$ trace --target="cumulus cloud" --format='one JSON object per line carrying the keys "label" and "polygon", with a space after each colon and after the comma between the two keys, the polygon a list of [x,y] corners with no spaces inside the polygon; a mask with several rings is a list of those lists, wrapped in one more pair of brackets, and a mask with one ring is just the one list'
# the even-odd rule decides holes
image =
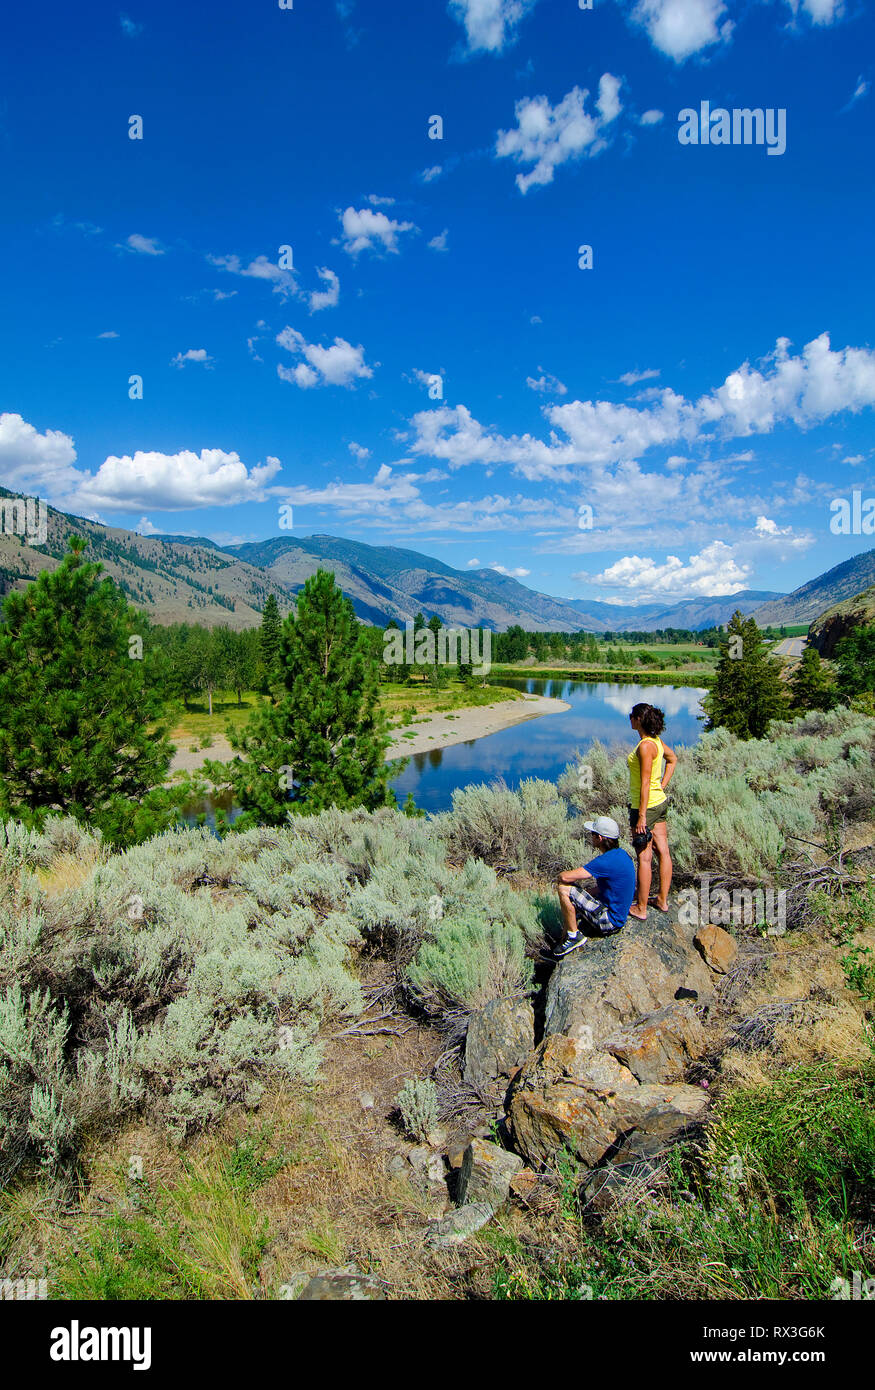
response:
{"label": "cumulus cloud", "polygon": [[398,238],[401,233],[417,230],[413,222],[399,222],[369,208],[356,210],[351,206],[342,211],[341,218],[343,235],[341,244],[347,253],[354,257],[366,250],[398,254]]}
{"label": "cumulus cloud", "polygon": [[304,335],[290,327],[286,327],[277,337],[276,342],[291,353],[302,356],[305,360],[289,370],[278,363],[277,372],[279,377],[304,389],[308,389],[320,385],[350,386],[356,379],[373,377],[373,370],[364,361],[364,348],[360,345],[355,347],[344,339],[336,337],[330,348],[307,342]]}
{"label": "cumulus cloud", "polygon": [[774,520],[770,519],[763,515],[757,517],[754,529],[757,535],[763,537],[769,537],[785,535],[790,535],[792,532],[792,527],[780,528]]}
{"label": "cumulus cloud", "polygon": [[723,0],[639,0],[632,13],[633,21],[645,29],[654,46],[678,64],[704,49],[729,40],[734,28]]}
{"label": "cumulus cloud", "polygon": [[395,197],[372,194],[368,196],[367,201],[373,206],[390,206],[395,204],[396,200]]}
{"label": "cumulus cloud", "polygon": [[476,558],[472,558],[467,562],[466,567],[469,568],[477,568],[481,567],[481,562]]}
{"label": "cumulus cloud", "polygon": [[542,374],[537,379],[530,376],[526,378],[526,385],[532,390],[541,394],[554,394],[563,395],[567,394],[567,387],[558,378],[551,374],[545,373],[542,367],[538,366],[537,371]]}
{"label": "cumulus cloud", "polygon": [[646,127],[661,123],[664,118],[664,113],[657,109],[650,109],[642,114],[639,120],[639,124]]}
{"label": "cumulus cloud", "polygon": [[232,274],[248,278],[263,280],[271,283],[273,292],[279,294],[284,301],[298,294],[298,288],[294,270],[281,269],[277,263],[271,261],[264,255],[258,256],[245,266],[237,255],[217,256],[208,255],[207,259],[209,263]]}
{"label": "cumulus cloud", "polygon": [[576,401],[544,407],[544,415],[552,428],[549,443],[528,434],[506,437],[486,430],[463,405],[418,413],[412,421],[416,434],[412,451],[444,460],[454,469],[470,463],[508,464],[530,480],[558,475],[574,466],[614,464],[639,458],[654,447],[693,442],[716,431],[727,438],[769,433],[779,424],[794,424],[803,430],[843,411],[857,412],[875,404],[875,352],[865,348],[832,349],[826,332],[806,345],[798,356],[790,356],[788,339],[779,339],[775,351],[764,360],[762,371],[746,362],[714,390],[693,403],[669,388],[655,390],[647,404],[639,407],[606,401]]}
{"label": "cumulus cloud", "polygon": [[518,579],[526,577],[530,574],[530,570],[522,567],[510,569],[498,563],[491,563],[489,568],[508,577],[512,577]]}
{"label": "cumulus cloud", "polygon": [[335,307],[339,300],[340,281],[338,276],[328,268],[317,268],[317,273],[326,287],[320,291],[311,291],[308,297],[310,314],[329,307]]}
{"label": "cumulus cloud", "polygon": [[534,6],[537,0],[450,0],[449,11],[464,26],[468,52],[472,53],[480,51],[499,53],[516,41],[519,22]]}
{"label": "cumulus cloud", "polygon": [[150,451],[136,451],[133,456],[108,456],[95,475],[83,475],[77,494],[79,501],[89,506],[115,510],[141,507],[161,511],[187,510],[191,508],[238,505],[245,502],[267,500],[266,486],[281,468],[280,460],[268,456],[265,463],[247,467],[237,453],[216,449],[202,449],[199,454],[186,449],[174,454]]}
{"label": "cumulus cloud", "polygon": [[19,489],[44,497],[66,491],[79,477],[74,467],[77,455],[72,437],[58,430],[47,430],[41,433],[18,413],[2,413],[0,417],[0,477],[9,491]]}
{"label": "cumulus cloud", "polygon": [[800,12],[809,19],[814,25],[826,27],[842,18],[845,12],[845,0],[787,0],[795,18]]}
{"label": "cumulus cloud", "polygon": [[184,353],[180,352],[175,355],[170,364],[182,369],[187,362],[199,363],[204,365],[210,367],[214,360],[207,352],[206,349],[189,349]]}
{"label": "cumulus cloud", "polygon": [[703,596],[730,595],[747,586],[751,570],[749,565],[738,563],[733,548],[721,541],[715,541],[684,563],[679,557],[671,555],[661,564],[652,559],[635,555],[625,556],[595,576],[574,575],[578,579],[586,578],[589,583],[642,592],[653,596],[669,594],[695,594]]}
{"label": "cumulus cloud", "polygon": [[548,184],[553,181],[555,169],[568,161],[595,154],[606,148],[608,131],[622,109],[619,97],[620,81],[607,72],[600,79],[596,114],[587,113],[586,106],[589,92],[576,86],[553,108],[546,96],[522,99],[515,105],[516,129],[498,132],[495,150],[497,158],[511,158],[515,163],[531,166],[529,170],[516,176],[517,186],[524,195],[531,186]]}
{"label": "cumulus cloud", "polygon": [[166,254],[155,238],[145,237],[136,233],[127,237],[124,247],[136,253],[154,256],[158,256]]}

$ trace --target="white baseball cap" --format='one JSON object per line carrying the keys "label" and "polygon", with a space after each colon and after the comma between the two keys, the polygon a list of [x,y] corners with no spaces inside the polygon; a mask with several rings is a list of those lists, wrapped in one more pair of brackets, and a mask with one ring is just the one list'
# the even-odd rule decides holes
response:
{"label": "white baseball cap", "polygon": [[597,834],[602,837],[608,839],[620,839],[620,830],[616,821],[611,818],[602,815],[593,821],[585,822],[585,829],[589,832]]}

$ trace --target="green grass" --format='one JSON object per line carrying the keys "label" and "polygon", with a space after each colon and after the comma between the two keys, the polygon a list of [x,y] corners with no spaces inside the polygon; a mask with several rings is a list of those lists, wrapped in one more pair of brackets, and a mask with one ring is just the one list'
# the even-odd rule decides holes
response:
{"label": "green grass", "polygon": [[207,1162],[186,1164],[184,1176],[171,1186],[152,1191],[146,1181],[129,1184],[131,1210],[88,1221],[70,1245],[50,1281],[52,1297],[62,1300],[200,1300],[249,1299],[258,1280],[258,1268],[268,1243],[268,1222],[252,1202],[252,1195],[284,1167],[299,1161],[299,1154],[272,1151],[272,1137],[268,1129],[242,1138]]}
{"label": "green grass", "polygon": [[[834,1278],[871,1277],[863,1249],[875,1191],[875,1062],[844,1077],[824,1065],[797,1069],[765,1088],[735,1089],[723,1096],[703,1145],[678,1146],[669,1156],[666,1189],[615,1209],[599,1222],[569,1212],[566,1192],[560,1205],[565,1223],[577,1223],[572,1253],[537,1261],[520,1244],[503,1249],[493,1288],[495,1299],[600,1298],[610,1300],[829,1299]],[[560,1168],[563,1190],[571,1176]]]}

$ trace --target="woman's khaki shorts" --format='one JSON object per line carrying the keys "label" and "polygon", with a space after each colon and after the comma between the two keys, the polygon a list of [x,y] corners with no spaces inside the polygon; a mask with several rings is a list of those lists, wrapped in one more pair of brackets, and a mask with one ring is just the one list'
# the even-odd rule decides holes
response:
{"label": "woman's khaki shorts", "polygon": [[[666,821],[669,801],[667,796],[664,801],[646,809],[646,825],[651,831],[655,824]],[[629,805],[629,813],[630,829],[634,831],[639,819],[639,810]]]}

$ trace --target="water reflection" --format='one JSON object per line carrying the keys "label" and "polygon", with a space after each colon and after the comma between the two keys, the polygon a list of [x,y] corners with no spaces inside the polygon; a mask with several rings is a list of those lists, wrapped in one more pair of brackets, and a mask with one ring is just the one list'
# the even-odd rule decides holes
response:
{"label": "water reflection", "polygon": [[525,721],[483,738],[413,756],[402,774],[392,784],[401,803],[411,790],[417,805],[431,812],[449,809],[453,790],[477,782],[489,782],[501,776],[511,787],[530,776],[555,781],[578,751],[583,752],[596,738],[605,744],[621,741],[631,747],[635,744],[628,725],[628,714],[634,703],[648,702],[666,711],[666,742],[690,746],[698,741],[701,731],[701,700],[706,691],[701,688],[603,682],[583,682],[532,678],[500,682],[529,693],[562,699],[571,707],[566,711]]}

